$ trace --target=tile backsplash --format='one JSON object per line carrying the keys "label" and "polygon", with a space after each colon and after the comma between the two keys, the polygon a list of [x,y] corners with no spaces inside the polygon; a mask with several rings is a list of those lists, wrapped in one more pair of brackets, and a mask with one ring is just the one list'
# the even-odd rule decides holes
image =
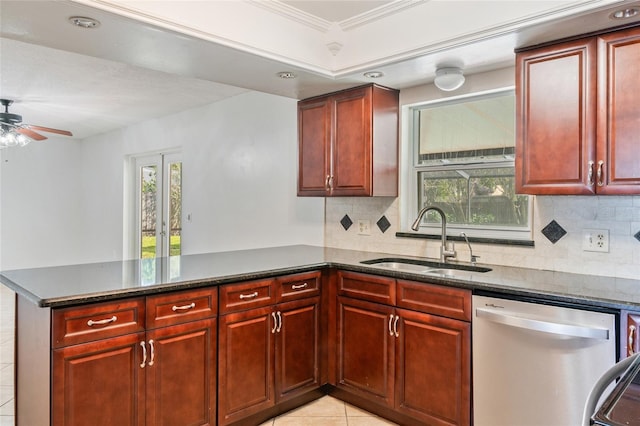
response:
{"label": "tile backsplash", "polygon": [[[480,263],[615,277],[640,279],[640,241],[634,237],[640,230],[640,196],[536,196],[534,200],[534,221],[532,238],[535,242],[535,247],[522,247],[473,243],[473,253],[480,256]],[[396,237],[395,233],[399,230],[400,216],[398,198],[383,197],[379,198],[334,197],[326,199],[325,230],[325,245],[331,247],[374,251],[402,255],[439,257],[439,240]],[[608,253],[582,251],[582,229],[609,229],[610,245]],[[359,235],[357,227],[350,227],[347,231],[341,224],[341,220],[346,214],[355,222],[364,219],[376,224],[384,215],[390,226],[383,233],[378,226],[371,226],[371,235]],[[553,220],[567,232],[562,238],[553,243],[543,235],[542,230]],[[458,259],[467,259],[469,254],[466,245],[457,243]]]}

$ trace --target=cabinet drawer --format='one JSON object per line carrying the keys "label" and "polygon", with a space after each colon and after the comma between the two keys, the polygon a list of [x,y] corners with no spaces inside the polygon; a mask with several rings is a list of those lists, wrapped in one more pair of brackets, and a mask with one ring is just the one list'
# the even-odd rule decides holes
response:
{"label": "cabinet drawer", "polygon": [[148,297],[146,309],[146,327],[149,329],[214,317],[217,312],[217,287],[198,290],[190,290]]}
{"label": "cabinet drawer", "polygon": [[55,310],[52,315],[52,333],[53,347],[57,348],[136,332],[143,331],[145,327],[145,305],[144,298],[137,298],[120,301],[100,303],[81,307]]}
{"label": "cabinet drawer", "polygon": [[318,270],[313,272],[295,274],[277,278],[277,289],[278,301],[285,301],[317,296],[320,292],[321,273]]}
{"label": "cabinet drawer", "polygon": [[359,273],[340,271],[338,274],[338,294],[342,295],[391,305],[395,305],[396,296],[395,279]]}
{"label": "cabinet drawer", "polygon": [[467,290],[417,282],[397,280],[397,306],[418,311],[461,320],[466,321],[471,321],[471,292]]}
{"label": "cabinet drawer", "polygon": [[275,279],[267,279],[227,285],[220,287],[220,314],[239,311],[259,307],[268,306],[276,303],[275,284]]}

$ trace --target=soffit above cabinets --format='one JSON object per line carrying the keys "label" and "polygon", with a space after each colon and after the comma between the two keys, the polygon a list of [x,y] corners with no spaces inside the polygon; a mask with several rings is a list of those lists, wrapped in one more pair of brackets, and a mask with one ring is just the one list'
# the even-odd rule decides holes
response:
{"label": "soffit above cabinets", "polygon": [[[631,3],[618,0],[495,1],[419,0],[372,1],[235,0],[225,1],[165,0],[161,1],[117,0],[16,1],[0,1],[0,46],[2,50],[0,96],[17,100],[12,109],[27,121],[51,127],[70,129],[80,138],[210,103],[251,90],[300,99],[371,82],[363,73],[374,69],[385,74],[374,82],[385,86],[401,89],[432,82],[437,65],[460,65],[467,75],[514,65],[514,48],[617,25],[607,18],[613,8]],[[70,16],[90,16],[102,22],[98,28],[86,30],[68,24]],[[292,71],[298,78],[285,80],[276,77],[279,71]],[[115,75],[100,70],[118,71]]]}

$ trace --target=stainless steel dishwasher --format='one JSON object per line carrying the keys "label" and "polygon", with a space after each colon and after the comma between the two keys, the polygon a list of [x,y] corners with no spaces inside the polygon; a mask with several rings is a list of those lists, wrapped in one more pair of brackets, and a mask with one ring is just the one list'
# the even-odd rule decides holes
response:
{"label": "stainless steel dishwasher", "polygon": [[616,360],[616,312],[600,312],[478,295],[473,295],[473,310],[472,330],[473,346],[473,386],[474,426],[576,426],[581,424],[583,408],[590,390],[598,379]]}

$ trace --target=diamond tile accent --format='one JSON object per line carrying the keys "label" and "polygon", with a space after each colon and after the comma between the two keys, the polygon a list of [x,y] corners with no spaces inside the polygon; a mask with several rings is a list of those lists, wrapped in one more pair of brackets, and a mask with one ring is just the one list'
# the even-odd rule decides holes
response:
{"label": "diamond tile accent", "polygon": [[640,231],[638,231],[634,236],[639,242],[640,240]]}
{"label": "diamond tile accent", "polygon": [[384,215],[375,223],[383,234],[391,225],[387,218]]}
{"label": "diamond tile accent", "polygon": [[345,214],[345,215],[341,220],[340,222],[344,229],[347,230],[351,227],[353,223],[351,219],[348,215]]}
{"label": "diamond tile accent", "polygon": [[565,229],[560,226],[554,219],[548,225],[543,228],[541,232],[546,238],[554,244],[562,238],[567,233]]}

